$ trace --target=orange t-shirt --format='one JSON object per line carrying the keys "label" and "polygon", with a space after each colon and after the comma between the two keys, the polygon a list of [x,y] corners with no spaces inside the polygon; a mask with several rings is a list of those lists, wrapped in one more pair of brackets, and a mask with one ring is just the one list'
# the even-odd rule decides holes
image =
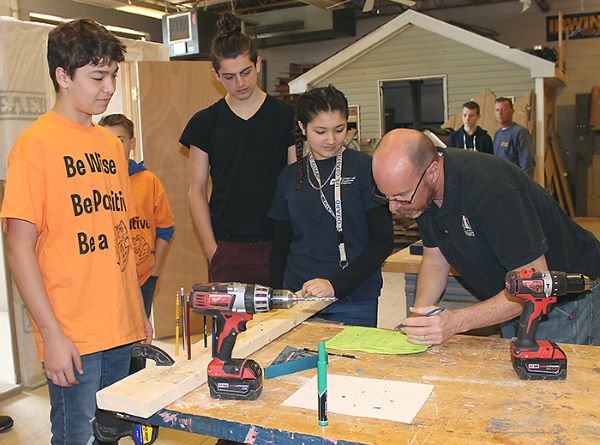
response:
{"label": "orange t-shirt", "polygon": [[136,208],[136,216],[130,220],[130,227],[136,259],[138,278],[140,286],[148,279],[151,270],[155,263],[156,228],[166,228],[174,226],[175,220],[164,188],[158,177],[153,173],[147,170],[142,170],[130,176],[131,189],[133,194]]}
{"label": "orange t-shirt", "polygon": [[[97,352],[140,340],[145,338],[143,309],[136,275],[135,262],[128,224],[131,215],[128,172],[120,141],[107,129],[97,126],[89,128],[67,119],[54,112],[50,112],[43,115],[19,137],[9,155],[7,183],[0,217],[19,219],[34,223],[38,232],[36,252],[45,286],[53,311],[64,332],[74,343],[81,355]],[[43,343],[37,327],[35,331],[39,357],[43,360]]]}

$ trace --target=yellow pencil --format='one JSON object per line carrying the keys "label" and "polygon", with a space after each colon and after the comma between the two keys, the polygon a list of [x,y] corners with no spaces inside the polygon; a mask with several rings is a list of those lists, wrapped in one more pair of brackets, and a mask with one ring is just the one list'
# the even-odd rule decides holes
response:
{"label": "yellow pencil", "polygon": [[176,303],[175,305],[176,309],[175,320],[176,324],[175,329],[175,349],[176,347],[175,356],[179,358],[179,347],[180,325],[180,298],[179,294],[176,294]]}

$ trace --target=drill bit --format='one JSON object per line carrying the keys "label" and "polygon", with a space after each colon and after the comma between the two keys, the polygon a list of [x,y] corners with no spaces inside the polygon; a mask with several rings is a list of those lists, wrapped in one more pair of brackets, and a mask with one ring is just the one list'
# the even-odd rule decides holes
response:
{"label": "drill bit", "polygon": [[271,295],[271,307],[274,309],[288,309],[295,305],[296,303],[304,301],[333,301],[337,299],[333,297],[302,296],[299,291],[295,293],[288,290],[280,289],[273,289]]}

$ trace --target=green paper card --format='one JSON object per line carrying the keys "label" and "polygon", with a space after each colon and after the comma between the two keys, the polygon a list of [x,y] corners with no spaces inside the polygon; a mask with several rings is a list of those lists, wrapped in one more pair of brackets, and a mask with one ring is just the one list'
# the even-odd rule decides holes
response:
{"label": "green paper card", "polygon": [[345,328],[334,337],[326,342],[327,349],[358,351],[381,354],[411,354],[423,352],[428,349],[429,345],[419,345],[408,342],[408,336],[400,331],[395,331],[373,328],[350,326]]}

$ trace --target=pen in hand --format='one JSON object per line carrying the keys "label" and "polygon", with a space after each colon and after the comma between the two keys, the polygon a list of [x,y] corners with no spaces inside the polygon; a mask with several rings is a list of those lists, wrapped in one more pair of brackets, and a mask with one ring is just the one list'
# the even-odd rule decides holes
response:
{"label": "pen in hand", "polygon": [[[425,313],[419,316],[423,317],[430,317],[438,315],[446,309],[446,307],[445,306],[441,306]],[[401,323],[394,328],[396,329],[400,329],[408,326],[406,325]]]}

